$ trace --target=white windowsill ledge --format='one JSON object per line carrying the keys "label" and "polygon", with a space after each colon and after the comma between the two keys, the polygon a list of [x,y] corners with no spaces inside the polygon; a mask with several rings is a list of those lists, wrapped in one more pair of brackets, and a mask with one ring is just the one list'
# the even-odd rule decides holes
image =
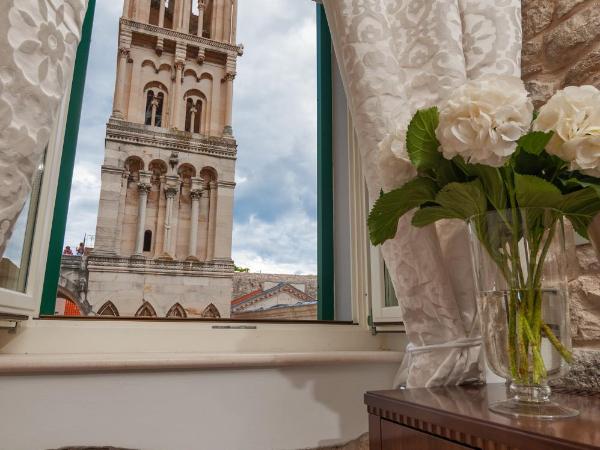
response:
{"label": "white windowsill ledge", "polygon": [[196,370],[241,369],[292,367],[333,365],[362,364],[400,364],[404,352],[388,351],[324,351],[322,352],[285,353],[155,353],[129,354],[54,354],[0,355],[0,375],[8,375],[32,373],[59,373],[147,371]]}

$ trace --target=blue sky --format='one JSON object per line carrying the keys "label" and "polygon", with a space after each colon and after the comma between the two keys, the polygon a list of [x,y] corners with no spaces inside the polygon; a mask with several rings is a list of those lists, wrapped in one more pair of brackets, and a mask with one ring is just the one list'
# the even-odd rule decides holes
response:
{"label": "blue sky", "polygon": [[[234,87],[234,133],[238,141],[237,184],[235,195],[233,258],[237,265],[266,273],[316,273],[316,38],[314,1],[306,0],[239,0],[238,41],[246,46],[244,56],[238,60],[238,73]],[[65,243],[75,246],[86,234],[94,234],[100,187],[100,172],[104,151],[105,125],[111,112],[114,87],[118,25],[122,10],[121,1],[98,1],[88,72]]]}

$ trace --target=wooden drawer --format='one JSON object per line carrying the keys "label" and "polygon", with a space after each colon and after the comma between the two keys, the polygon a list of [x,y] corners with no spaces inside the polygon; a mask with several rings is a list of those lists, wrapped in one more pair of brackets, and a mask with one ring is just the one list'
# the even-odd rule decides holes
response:
{"label": "wooden drawer", "polygon": [[381,450],[469,450],[473,447],[466,447],[434,436],[426,433],[420,432],[404,426],[385,420],[381,420]]}

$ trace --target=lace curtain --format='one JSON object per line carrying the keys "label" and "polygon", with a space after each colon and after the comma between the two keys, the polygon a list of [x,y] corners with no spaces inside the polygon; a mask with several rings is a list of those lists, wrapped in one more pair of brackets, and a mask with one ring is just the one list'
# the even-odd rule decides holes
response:
{"label": "lace curtain", "polygon": [[88,0],[7,0],[2,2],[2,12],[0,16],[0,259],[3,254],[17,219],[30,195],[34,173],[42,158],[53,128],[59,107],[70,82]]}
{"label": "lace curtain", "polygon": [[[416,109],[437,104],[455,88],[467,80],[486,74],[520,75],[521,31],[520,0],[323,0],[345,88],[358,137],[362,162],[370,197],[373,202],[381,189],[389,190],[399,186],[398,175],[406,171],[405,162],[391,158],[380,162],[377,145],[391,132],[404,130]],[[411,227],[408,215],[400,221],[396,237],[382,245],[382,252],[400,302],[410,344],[396,383],[413,387],[459,384],[481,379],[480,347],[471,342],[479,334],[465,225],[451,220],[421,229]]]}

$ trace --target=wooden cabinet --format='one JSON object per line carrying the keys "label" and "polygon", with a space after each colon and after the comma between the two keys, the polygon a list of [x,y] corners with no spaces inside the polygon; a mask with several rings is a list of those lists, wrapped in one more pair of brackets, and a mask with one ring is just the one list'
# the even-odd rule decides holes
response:
{"label": "wooden cabinet", "polygon": [[377,450],[587,450],[600,450],[600,398],[591,396],[585,397],[554,393],[553,400],[580,410],[580,415],[574,418],[551,421],[528,419],[519,420],[495,414],[488,410],[489,402],[503,400],[506,394],[504,385],[488,385],[475,387],[459,387],[368,392],[365,396],[369,414],[370,450]]}
{"label": "wooden cabinet", "polygon": [[468,450],[468,447],[463,446],[410,428],[385,420],[381,420],[381,450]]}

